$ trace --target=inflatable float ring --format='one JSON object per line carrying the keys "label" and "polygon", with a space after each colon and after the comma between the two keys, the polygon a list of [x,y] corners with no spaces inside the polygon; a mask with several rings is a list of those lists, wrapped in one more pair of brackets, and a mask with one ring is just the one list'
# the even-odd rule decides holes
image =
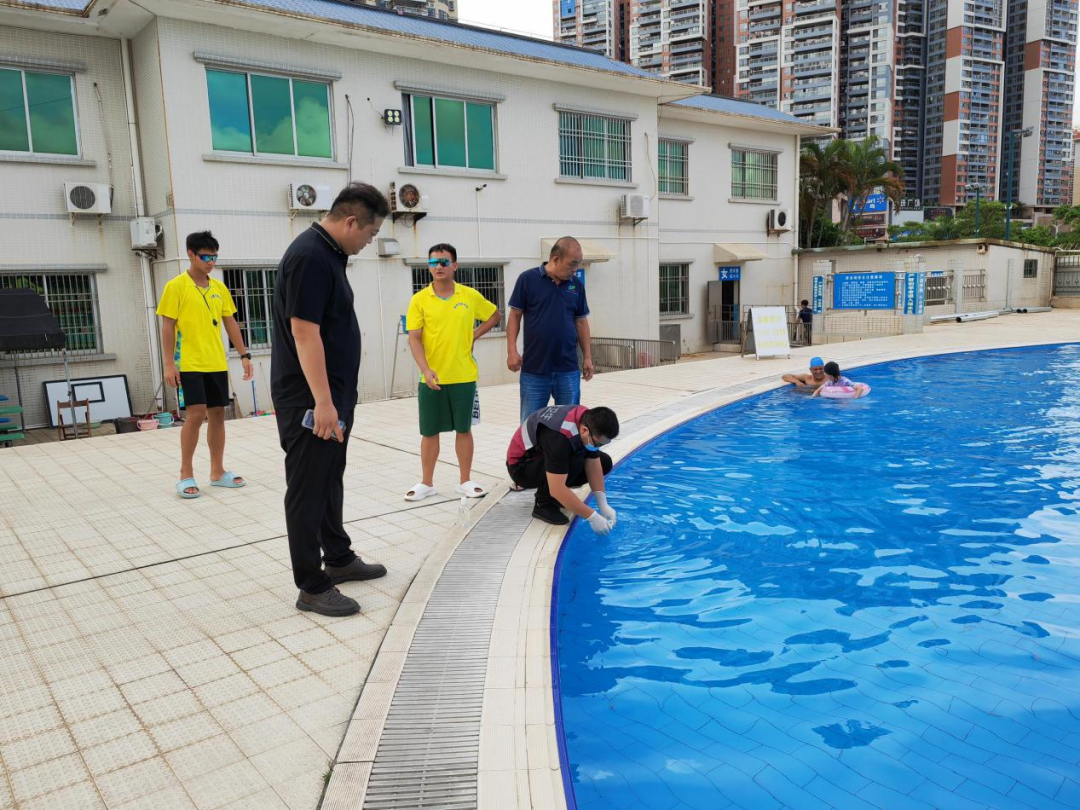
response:
{"label": "inflatable float ring", "polygon": [[868,384],[860,383],[855,383],[851,386],[841,386],[823,387],[820,392],[819,396],[826,398],[841,399],[851,399],[865,397],[870,393],[871,388]]}

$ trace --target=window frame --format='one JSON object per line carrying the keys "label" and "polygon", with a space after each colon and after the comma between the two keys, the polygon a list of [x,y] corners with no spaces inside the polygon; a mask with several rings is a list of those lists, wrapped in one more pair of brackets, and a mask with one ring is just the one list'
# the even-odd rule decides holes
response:
{"label": "window frame", "polygon": [[[99,289],[95,272],[75,271],[71,272],[28,269],[24,271],[7,271],[0,273],[0,289],[34,289],[37,293],[37,288],[3,283],[8,279],[29,278],[41,280],[41,295],[50,311],[64,330],[66,351],[70,357],[93,356],[104,354],[103,327],[101,316]],[[92,333],[74,333],[78,334],[92,334],[93,346],[86,348],[70,348],[71,336],[64,326],[65,313],[54,311],[52,303],[52,296],[72,295],[70,292],[56,292],[50,289],[50,280],[55,284],[58,278],[87,280],[88,290]],[[0,352],[0,357],[20,359],[59,358],[63,350],[59,349]],[[69,317],[75,313],[68,313],[65,317]]]}
{"label": "window frame", "polygon": [[[455,274],[455,282],[472,288],[478,292],[494,304],[501,316],[499,323],[486,334],[490,335],[505,335],[506,324],[507,320],[506,314],[508,309],[505,276],[506,265],[499,263],[481,263],[460,264]],[[469,283],[475,279],[465,280],[462,276],[463,270],[471,276],[479,270],[491,270],[497,274],[496,289],[498,300],[493,300],[485,294],[487,289],[474,283]],[[431,285],[430,270],[426,264],[410,264],[411,276],[412,296]]]}
{"label": "window frame", "polygon": [[[765,149],[759,149],[748,146],[733,144],[729,146],[731,153],[731,195],[734,200],[761,203],[777,203],[779,190],[779,152]],[[764,167],[764,171],[771,171],[772,177],[771,186],[765,186],[767,191],[771,188],[772,196],[752,196],[747,194],[749,187],[749,181],[745,179],[745,173],[747,168],[745,156],[755,154],[772,159],[773,165]],[[737,157],[740,154],[744,155],[742,166],[744,176],[741,187],[737,189],[736,184],[736,175]]]}
{"label": "window frame", "polygon": [[[632,124],[636,118],[613,114],[555,107],[558,117],[557,126],[558,144],[559,178],[564,180],[586,182],[628,184],[633,183],[633,143]],[[585,173],[586,161],[584,143],[586,135],[584,127],[586,119],[595,119],[603,124],[604,168],[605,172],[603,176],[590,176]],[[625,177],[611,176],[610,169],[614,165],[608,157],[610,147],[613,142],[608,126],[611,121],[623,124],[625,128],[625,135],[622,140],[625,150],[625,156],[622,164],[625,168]],[[582,125],[580,130],[576,135],[563,124],[571,116],[576,116]],[[575,143],[581,147],[576,155],[564,154],[563,146],[569,138],[573,138]],[[564,170],[568,163],[575,163],[581,170],[577,173],[568,173]],[[597,136],[590,133],[589,138]]]}
{"label": "window frame", "polygon": [[[499,143],[497,105],[496,101],[449,94],[432,91],[426,92],[418,90],[403,92],[403,108],[407,110],[407,119],[403,131],[407,139],[406,150],[406,165],[410,167],[451,172],[457,171],[487,173],[494,175],[499,174]],[[437,100],[460,103],[463,105],[464,121],[464,148],[467,165],[469,160],[468,105],[484,106],[490,108],[492,137],[491,142],[493,168],[440,164],[438,154]],[[421,163],[417,160],[417,146],[415,116],[415,100],[418,97],[429,99],[431,103],[432,149],[433,164]]]}
{"label": "window frame", "polygon": [[[658,159],[658,178],[657,182],[659,194],[680,197],[689,197],[689,151],[690,141],[672,138],[658,137],[657,155]],[[674,146],[682,151],[682,155],[674,158],[675,162],[681,162],[682,176],[678,181],[682,190],[678,191],[671,190],[670,185],[673,179],[669,176],[665,178],[663,171],[664,162],[660,158],[660,147],[665,144],[669,150]],[[672,164],[673,157],[669,151],[667,158],[669,168]],[[669,188],[665,191],[664,186],[665,181],[669,183]]]}
{"label": "window frame", "polygon": [[[23,104],[24,122],[28,138],[29,149],[25,151],[0,149],[0,155],[12,155],[54,159],[81,159],[83,155],[83,146],[80,127],[80,116],[75,78],[75,72],[70,70],[42,68],[26,68],[15,65],[0,63],[0,69],[16,71],[20,74]],[[65,76],[69,79],[71,92],[71,101],[76,150],[73,154],[54,152],[39,152],[34,149],[34,137],[29,115],[29,98],[26,79],[27,72],[49,75]]]}
{"label": "window frame", "polygon": [[1033,279],[1038,277],[1038,269],[1039,259],[1024,259],[1022,278],[1027,279]]}
{"label": "window frame", "polygon": [[[659,267],[658,285],[659,284],[658,312],[660,319],[676,319],[690,316],[690,293],[689,288],[690,262],[660,262]],[[679,308],[675,310],[664,310],[665,301],[671,302],[672,298],[665,299],[662,293],[665,282],[670,283],[677,280],[680,288],[680,295],[677,301]],[[679,275],[677,279],[671,277],[665,278],[665,269],[669,270],[676,268]]]}
{"label": "window frame", "polygon": [[[211,150],[213,154],[229,156],[246,155],[262,158],[334,163],[337,155],[335,132],[336,125],[333,100],[333,80],[313,77],[306,77],[259,68],[229,67],[206,63],[204,76],[211,71],[245,76],[248,127],[251,141],[251,150],[226,150],[215,147],[213,143],[213,119],[210,104],[209,81],[206,85],[207,109],[211,132]],[[254,100],[251,79],[253,75],[265,78],[286,80],[289,84],[290,112],[293,150],[292,154],[260,151],[258,147],[258,139],[255,122]],[[301,155],[299,151],[294,81],[325,86],[327,95],[328,127],[330,155],[326,157]]]}
{"label": "window frame", "polygon": [[[223,279],[237,308],[237,315],[243,312],[244,320],[236,319],[246,346],[249,351],[260,352],[271,351],[273,343],[273,316],[274,294],[278,268],[270,264],[245,266],[227,266],[222,268]],[[263,295],[267,316],[265,323],[267,338],[266,342],[254,342],[251,338],[250,295]],[[248,283],[248,272],[260,272],[262,284],[260,291],[252,291]],[[229,283],[231,273],[240,273],[241,287],[236,289]],[[230,347],[229,352],[230,356],[238,356],[235,347]],[[273,274],[273,281],[268,286],[267,282],[269,274]]]}

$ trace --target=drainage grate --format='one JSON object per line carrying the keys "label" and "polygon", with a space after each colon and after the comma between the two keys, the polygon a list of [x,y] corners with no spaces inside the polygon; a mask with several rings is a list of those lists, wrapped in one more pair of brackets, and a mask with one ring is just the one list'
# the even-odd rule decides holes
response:
{"label": "drainage grate", "polygon": [[480,725],[491,633],[498,598],[511,554],[532,520],[527,504],[504,501],[491,509],[462,542],[446,565],[428,602],[407,655],[380,740],[365,795],[364,810],[468,810],[476,809]]}

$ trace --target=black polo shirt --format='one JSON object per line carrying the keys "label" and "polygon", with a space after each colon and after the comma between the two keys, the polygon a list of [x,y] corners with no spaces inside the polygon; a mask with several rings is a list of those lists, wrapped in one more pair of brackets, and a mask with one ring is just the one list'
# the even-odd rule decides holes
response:
{"label": "black polo shirt", "polygon": [[314,399],[299,361],[290,319],[296,317],[319,325],[324,348],[328,380],[333,402],[341,418],[356,406],[361,347],[361,335],[354,304],[354,295],[346,275],[347,255],[317,222],[292,242],[280,261],[274,290],[271,393],[275,407],[314,407]]}

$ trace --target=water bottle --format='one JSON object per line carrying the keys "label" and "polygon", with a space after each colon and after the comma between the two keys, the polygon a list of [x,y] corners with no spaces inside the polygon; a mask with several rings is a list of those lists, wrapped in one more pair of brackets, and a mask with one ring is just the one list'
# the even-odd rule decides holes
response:
{"label": "water bottle", "polygon": [[461,527],[468,527],[470,524],[470,511],[467,497],[461,497],[459,504],[457,524]]}

